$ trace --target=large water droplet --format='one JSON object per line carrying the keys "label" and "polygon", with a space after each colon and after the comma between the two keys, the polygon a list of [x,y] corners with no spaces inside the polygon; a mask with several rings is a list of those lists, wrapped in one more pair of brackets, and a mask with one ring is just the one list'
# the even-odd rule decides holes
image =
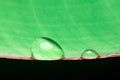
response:
{"label": "large water droplet", "polygon": [[99,58],[99,54],[95,51],[91,49],[89,49],[85,50],[81,55],[81,58],[84,59],[94,59]]}
{"label": "large water droplet", "polygon": [[62,49],[56,42],[49,38],[43,37],[37,39],[33,42],[32,47],[32,58],[34,58],[40,60],[55,60],[59,59],[64,58],[64,53]]}

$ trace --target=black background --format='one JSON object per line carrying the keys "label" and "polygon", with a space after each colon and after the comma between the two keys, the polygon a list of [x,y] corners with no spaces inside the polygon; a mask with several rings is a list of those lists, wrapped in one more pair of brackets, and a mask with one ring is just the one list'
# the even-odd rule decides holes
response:
{"label": "black background", "polygon": [[88,78],[87,76],[92,76],[92,77],[97,76],[107,76],[108,74],[112,75],[116,75],[116,77],[119,77],[115,74],[118,74],[120,71],[120,58],[115,57],[117,58],[115,58],[98,59],[94,60],[85,60],[71,61],[73,60],[66,61],[62,60],[64,61],[33,61],[21,60],[5,59],[0,59],[0,78],[3,75],[12,75],[14,77],[16,75],[20,76],[20,77],[29,75],[29,77],[38,77],[38,75],[44,77],[42,76],[50,75],[48,76],[53,76],[55,79],[55,75],[56,76],[62,77],[63,75],[65,76],[72,77],[68,75],[80,75],[77,77],[82,76],[86,76],[86,77],[83,78]]}

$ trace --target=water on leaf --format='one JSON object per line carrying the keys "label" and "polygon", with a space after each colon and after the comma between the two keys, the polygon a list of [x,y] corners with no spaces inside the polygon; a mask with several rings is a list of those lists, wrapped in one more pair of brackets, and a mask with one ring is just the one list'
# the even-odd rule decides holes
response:
{"label": "water on leaf", "polygon": [[49,38],[45,37],[42,37],[37,39],[33,42],[32,47],[32,58],[34,58],[40,60],[54,60],[64,58],[64,53],[61,47],[59,47],[61,46],[57,44],[59,43],[57,43],[53,40]]}
{"label": "water on leaf", "polygon": [[81,55],[82,58],[85,59],[95,59],[99,57],[99,55],[96,51],[91,49],[88,49],[84,51]]}

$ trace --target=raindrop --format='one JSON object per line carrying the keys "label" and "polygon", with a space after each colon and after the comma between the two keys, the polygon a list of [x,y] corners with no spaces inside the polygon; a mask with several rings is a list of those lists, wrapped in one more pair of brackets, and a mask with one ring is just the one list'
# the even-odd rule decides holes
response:
{"label": "raindrop", "polygon": [[34,58],[40,60],[55,60],[59,59],[64,58],[64,53],[62,49],[56,42],[49,38],[45,37],[42,37],[37,39],[33,42],[32,47],[32,58]]}
{"label": "raindrop", "polygon": [[84,59],[94,59],[99,58],[99,54],[94,50],[90,49],[85,50],[81,55],[81,58]]}

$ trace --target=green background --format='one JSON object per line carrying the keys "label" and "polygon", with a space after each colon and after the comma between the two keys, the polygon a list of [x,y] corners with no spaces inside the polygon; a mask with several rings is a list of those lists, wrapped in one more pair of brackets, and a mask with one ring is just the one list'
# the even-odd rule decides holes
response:
{"label": "green background", "polygon": [[120,53],[120,0],[1,0],[0,3],[0,55],[4,55],[19,56],[29,57],[31,56],[31,52],[32,42],[38,38],[41,37],[47,37],[52,39],[58,43],[63,49],[65,53],[65,56],[68,57],[80,56],[82,52],[86,50],[87,49],[92,49],[96,51],[101,55],[111,54],[116,53]]}

